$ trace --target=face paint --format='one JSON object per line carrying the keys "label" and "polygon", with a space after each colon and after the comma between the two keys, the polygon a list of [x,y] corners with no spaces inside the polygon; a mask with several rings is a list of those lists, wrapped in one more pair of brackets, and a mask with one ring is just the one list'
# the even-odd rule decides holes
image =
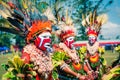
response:
{"label": "face paint", "polygon": [[51,38],[50,40],[51,34],[48,32],[43,32],[45,33],[41,33],[35,40],[35,45],[40,49],[44,51],[48,49],[46,48],[50,48]]}
{"label": "face paint", "polygon": [[96,41],[96,37],[94,35],[90,35],[89,38],[89,42],[90,44],[94,44]]}
{"label": "face paint", "polygon": [[67,38],[66,38],[64,42],[67,46],[67,47],[72,48],[72,44],[74,43],[74,37],[69,37]]}

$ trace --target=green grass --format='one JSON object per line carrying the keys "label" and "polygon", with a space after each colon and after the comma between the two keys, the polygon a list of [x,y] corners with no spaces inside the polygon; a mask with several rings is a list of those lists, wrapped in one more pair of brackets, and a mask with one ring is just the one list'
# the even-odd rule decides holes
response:
{"label": "green grass", "polygon": [[[107,60],[107,64],[108,66],[111,65],[112,62],[117,58],[118,54],[119,53],[113,53],[110,51],[106,51],[104,55],[105,59]],[[7,63],[7,60],[12,57],[13,57],[13,54],[8,54],[4,55],[0,55],[0,78],[1,80],[2,76],[5,72],[5,71],[1,66],[2,63]]]}
{"label": "green grass", "polygon": [[112,51],[106,51],[104,55],[103,53],[103,55],[107,62],[107,66],[110,66],[111,64],[119,55],[117,52],[112,53]]}

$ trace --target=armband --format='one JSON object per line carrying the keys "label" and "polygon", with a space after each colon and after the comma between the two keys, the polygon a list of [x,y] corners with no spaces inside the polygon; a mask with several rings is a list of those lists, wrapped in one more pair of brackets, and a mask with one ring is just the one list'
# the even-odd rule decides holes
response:
{"label": "armband", "polygon": [[63,69],[62,70],[67,66],[69,66],[65,63],[59,67],[61,68],[59,69]]}

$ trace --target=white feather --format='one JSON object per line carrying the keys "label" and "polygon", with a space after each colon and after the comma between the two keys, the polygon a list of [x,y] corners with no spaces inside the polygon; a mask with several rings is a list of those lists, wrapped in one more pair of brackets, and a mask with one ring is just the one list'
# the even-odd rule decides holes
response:
{"label": "white feather", "polygon": [[44,15],[48,17],[48,19],[54,22],[55,24],[56,22],[56,18],[54,16],[50,7],[48,7],[46,11],[45,10]]}
{"label": "white feather", "polygon": [[97,17],[98,24],[99,23],[101,23],[101,25],[107,22],[108,18],[109,17],[105,14],[103,14]]}
{"label": "white feather", "polygon": [[86,26],[86,21],[84,20],[86,19],[82,20],[82,25],[85,26]]}
{"label": "white feather", "polygon": [[0,15],[6,19],[8,19],[6,18],[10,16],[8,15],[4,12],[4,11],[0,10]]}

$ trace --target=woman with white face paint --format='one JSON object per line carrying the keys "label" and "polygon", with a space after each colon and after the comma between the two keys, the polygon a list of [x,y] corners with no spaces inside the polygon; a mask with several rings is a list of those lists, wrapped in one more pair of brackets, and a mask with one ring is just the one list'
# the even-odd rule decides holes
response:
{"label": "woman with white face paint", "polygon": [[32,63],[34,65],[33,70],[37,72],[36,79],[37,80],[50,80],[52,79],[51,74],[53,68],[52,64],[51,55],[48,53],[51,53],[47,50],[51,49],[51,37],[50,39],[51,35],[51,23],[50,21],[46,21],[36,20],[37,21],[33,21],[32,24],[31,28],[30,28],[28,33],[27,36],[27,42],[28,44],[23,48],[22,57],[24,59],[25,63]]}
{"label": "woman with white face paint", "polygon": [[[91,80],[98,79],[99,76],[98,76],[100,68],[100,66],[103,60],[101,60],[101,58],[99,50],[98,50],[100,46],[98,40],[97,42],[97,38],[101,29],[102,24],[104,24],[107,20],[107,16],[105,14],[97,16],[96,11],[93,11],[95,12],[89,14],[86,19],[83,20],[82,23],[83,26],[87,27],[88,42],[87,45],[87,53],[85,57],[84,68],[85,72],[89,75]],[[92,21],[93,20],[95,21]]]}
{"label": "woman with white face paint", "polygon": [[[100,65],[100,56],[98,51],[99,47],[99,42],[97,42],[97,34],[99,34],[95,31],[90,29],[87,33],[88,37],[87,49],[87,53],[84,65],[84,69],[90,77],[92,79],[96,79],[98,77],[98,73]],[[91,66],[94,65],[95,65],[95,67]]]}
{"label": "woman with white face paint", "polygon": [[[20,80],[52,80],[51,75],[53,67],[51,58],[51,54],[48,54],[52,52],[51,43],[51,34],[52,28],[51,30],[52,22],[53,24],[55,19],[50,8],[47,5],[47,9],[44,10],[44,13],[41,13],[38,9],[34,4],[31,0],[27,1],[19,0],[21,1],[15,0],[12,2],[13,1],[8,1],[0,0],[0,6],[5,9],[0,10],[0,15],[1,15],[11,24],[6,27],[7,26],[5,26],[2,28],[7,30],[4,30],[21,36],[25,38],[27,44],[24,47],[21,56],[21,58],[23,59],[14,58],[15,60],[16,65],[14,68],[16,71],[16,67],[17,65],[17,70],[15,74],[13,70],[10,71],[12,72],[7,71],[12,74],[13,74],[14,77],[13,78],[9,77],[6,78],[8,79],[15,80],[19,79]],[[7,11],[8,14],[7,15],[5,11]],[[33,65],[34,66],[29,66],[29,65]],[[16,59],[17,59],[17,61],[16,63]],[[18,61],[22,61],[20,62],[18,62]],[[11,68],[11,66],[9,66],[10,68]],[[28,64],[27,66],[25,65]],[[13,67],[12,65],[12,69]],[[28,4],[29,3],[31,4]],[[30,6],[32,7],[29,7]],[[36,73],[33,73],[34,72]]]}
{"label": "woman with white face paint", "polygon": [[54,51],[57,52],[61,52],[61,51],[65,52],[65,54],[68,59],[67,59],[63,61],[62,62],[58,67],[57,69],[59,70],[57,71],[59,75],[58,75],[60,80],[70,80],[75,79],[84,80],[85,78],[85,76],[83,76],[79,73],[77,71],[81,70],[81,66],[79,56],[77,54],[76,50],[74,49],[73,48],[74,39],[75,35],[75,29],[73,25],[74,24],[67,24],[64,22],[59,22],[59,27],[58,36],[60,40],[60,43],[57,45],[53,46]]}

